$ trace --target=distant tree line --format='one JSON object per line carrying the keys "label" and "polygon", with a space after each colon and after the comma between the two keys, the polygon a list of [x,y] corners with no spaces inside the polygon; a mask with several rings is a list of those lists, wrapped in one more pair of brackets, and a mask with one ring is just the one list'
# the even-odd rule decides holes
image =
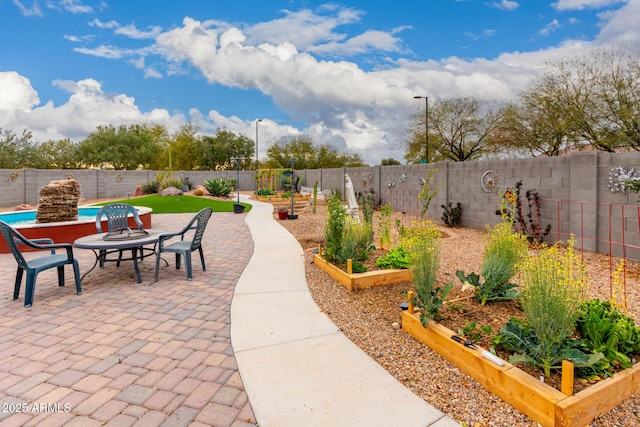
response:
{"label": "distant tree line", "polygon": [[[638,53],[620,48],[602,48],[585,55],[546,65],[537,78],[511,102],[505,105],[487,102],[471,97],[440,100],[429,107],[429,161],[462,161],[497,156],[556,156],[568,151],[589,149],[610,152],[622,149],[640,150],[640,58]],[[405,160],[409,163],[418,163],[425,158],[426,145],[425,130],[425,113],[418,113],[412,119],[407,132]]]}
{"label": "distant tree line", "polygon": [[[28,168],[49,169],[71,169],[98,168],[120,170],[150,169],[155,170],[222,170],[231,168],[230,157],[243,158],[242,169],[255,169],[255,142],[246,136],[219,129],[212,135],[201,135],[196,127],[187,122],[176,134],[170,134],[163,125],[143,125],[100,126],[78,144],[67,139],[35,142],[30,131],[25,130],[20,134],[8,129],[0,129],[0,169]],[[268,159],[260,162],[260,168],[290,168],[292,158],[297,169],[328,168],[354,166],[366,166],[358,155],[341,153],[332,146],[314,144],[310,137],[300,136],[276,143],[268,149]]]}

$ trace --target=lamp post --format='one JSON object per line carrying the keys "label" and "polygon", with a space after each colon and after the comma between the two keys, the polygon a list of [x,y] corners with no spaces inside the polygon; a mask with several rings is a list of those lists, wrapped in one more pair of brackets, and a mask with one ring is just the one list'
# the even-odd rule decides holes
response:
{"label": "lamp post", "polygon": [[425,161],[428,165],[429,161],[429,157],[428,154],[429,149],[428,118],[428,97],[426,96],[414,96],[414,99],[425,99],[425,128],[426,146]]}
{"label": "lamp post", "polygon": [[257,189],[260,190],[260,183],[259,168],[259,154],[258,147],[259,149],[258,140],[258,135],[259,137],[258,130],[258,124],[263,120],[261,119],[257,119],[255,124],[256,128],[256,136],[255,140],[256,146],[256,173],[257,185]]}
{"label": "lamp post", "polygon": [[295,198],[294,183],[294,166],[295,160],[291,158],[291,183],[290,187],[291,201],[291,214],[287,217],[291,220],[299,218],[297,217],[299,216],[294,213]]}
{"label": "lamp post", "polygon": [[235,164],[237,172],[236,188],[237,196],[237,204],[234,204],[234,213],[242,213],[244,210],[244,206],[240,204],[240,179],[239,170],[240,162],[246,160],[243,158],[239,158],[238,156],[230,157],[230,163],[232,167]]}

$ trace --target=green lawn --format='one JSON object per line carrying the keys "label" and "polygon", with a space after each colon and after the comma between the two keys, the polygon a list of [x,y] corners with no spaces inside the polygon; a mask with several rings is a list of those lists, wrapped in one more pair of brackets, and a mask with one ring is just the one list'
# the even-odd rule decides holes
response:
{"label": "green lawn", "polygon": [[[127,199],[96,204],[96,206],[102,206],[111,203],[126,203],[138,206],[148,207],[152,209],[154,214],[173,213],[195,213],[206,207],[211,207],[214,212],[233,212],[233,206],[237,201],[224,201],[216,200],[205,197],[199,197],[186,195],[176,196],[162,196],[156,194],[154,195],[144,196],[133,199]],[[245,208],[246,213],[253,207],[249,204],[241,203]]]}

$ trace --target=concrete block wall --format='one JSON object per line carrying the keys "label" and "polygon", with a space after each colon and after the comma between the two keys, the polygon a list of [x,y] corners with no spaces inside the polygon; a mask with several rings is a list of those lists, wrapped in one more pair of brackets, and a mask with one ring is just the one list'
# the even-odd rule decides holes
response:
{"label": "concrete block wall", "polygon": [[[525,215],[528,210],[525,197],[526,190],[536,190],[543,201],[540,210],[541,228],[551,223],[552,229],[548,241],[566,240],[571,233],[580,237],[576,243],[580,248],[640,259],[640,195],[628,192],[613,192],[608,188],[611,170],[620,166],[628,170],[636,169],[640,176],[640,152],[626,153],[589,153],[560,157],[488,160],[469,162],[440,162],[433,164],[380,166],[360,168],[340,168],[316,170],[295,170],[304,185],[312,188],[316,181],[320,190],[337,190],[344,196],[344,175],[349,174],[356,194],[373,193],[377,204],[391,203],[393,210],[419,216],[422,210],[418,198],[428,171],[437,169],[432,190],[440,189],[432,200],[426,217],[440,220],[443,204],[460,202],[462,206],[462,225],[480,229],[501,220],[495,213],[502,201],[499,193],[482,191],[481,182],[484,172],[491,171],[499,176],[499,189],[513,188],[521,179]],[[22,169],[18,170],[0,170],[0,206],[14,206],[25,203],[34,204],[38,202],[40,188],[51,181],[72,176],[80,182],[83,197],[88,199],[101,198],[123,198],[132,193],[138,184],[152,180],[160,171],[53,170]],[[219,171],[173,171],[174,177],[188,177],[195,186],[215,177],[236,180],[237,170]],[[240,170],[240,187],[243,192],[256,190],[255,170]]]}

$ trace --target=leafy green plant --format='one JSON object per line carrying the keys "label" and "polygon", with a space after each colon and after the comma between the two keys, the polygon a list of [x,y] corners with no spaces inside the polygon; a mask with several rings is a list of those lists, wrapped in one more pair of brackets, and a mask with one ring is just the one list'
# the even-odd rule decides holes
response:
{"label": "leafy green plant", "polygon": [[585,268],[578,255],[573,249],[573,240],[570,240],[567,248],[562,252],[557,245],[539,251],[537,256],[526,259],[522,264],[521,270],[523,287],[522,300],[522,306],[526,319],[533,329],[539,341],[536,357],[547,376],[559,353],[565,340],[574,333],[575,325],[580,313],[579,309],[586,287],[584,272]]}
{"label": "leafy green plant", "polygon": [[462,212],[462,208],[460,202],[456,203],[456,206],[453,206],[452,202],[448,202],[447,205],[440,205],[443,209],[443,213],[441,218],[446,225],[450,227],[455,227],[460,225],[461,221]]}
{"label": "leafy green plant", "polygon": [[429,319],[440,320],[441,318],[439,311],[454,284],[450,283],[442,287],[436,286],[437,275],[440,259],[440,233],[434,225],[425,222],[420,226],[408,229],[406,237],[401,244],[406,247],[410,255],[411,266],[416,294],[412,302],[423,311],[420,315],[421,323],[427,327]]}
{"label": "leafy green plant", "polygon": [[256,190],[254,193],[255,195],[263,197],[271,196],[276,194],[276,191],[272,189],[268,188],[261,188],[263,189]]}
{"label": "leafy green plant", "polygon": [[629,368],[633,365],[629,355],[640,353],[640,330],[632,319],[622,313],[608,301],[594,299],[583,302],[580,307],[576,328],[582,339],[582,348],[589,353],[601,353],[605,356],[602,361],[590,368],[587,372],[593,375],[609,374],[616,367]]}
{"label": "leafy green plant", "polygon": [[509,223],[499,223],[489,230],[486,244],[481,273],[482,281],[478,275],[473,272],[466,276],[462,270],[456,270],[456,275],[463,284],[468,283],[475,287],[475,294],[481,305],[485,305],[489,301],[501,301],[513,299],[520,297],[516,284],[509,282],[518,270],[518,264],[527,256],[527,242],[520,233],[514,233]]}
{"label": "leafy green plant", "polygon": [[592,366],[603,358],[602,353],[589,355],[580,350],[580,340],[566,336],[550,347],[541,340],[528,322],[522,319],[512,318],[493,339],[494,346],[516,353],[508,359],[511,364],[523,363],[533,366],[539,366],[543,368],[546,376],[550,376],[550,369],[560,369],[562,360],[572,361],[576,367],[582,368]]}
{"label": "leafy green plant", "polygon": [[479,328],[475,322],[471,322],[458,330],[458,334],[466,337],[473,341],[477,342],[480,341],[483,335],[491,334],[493,328],[489,325],[486,325]]}
{"label": "leafy green plant", "polygon": [[411,264],[410,257],[408,252],[403,246],[398,246],[386,252],[388,253],[383,257],[379,257],[376,261],[376,266],[382,269],[406,269],[410,268]]}
{"label": "leafy green plant", "polygon": [[343,232],[346,224],[347,217],[347,213],[342,204],[341,198],[339,194],[334,194],[329,200],[327,204],[328,213],[328,217],[325,229],[325,246],[326,244],[325,258],[330,262],[335,263],[340,258]]}
{"label": "leafy green plant", "polygon": [[220,197],[228,197],[233,190],[235,186],[235,180],[227,180],[223,178],[213,178],[209,180],[205,180],[204,185],[207,190],[211,196]]}

